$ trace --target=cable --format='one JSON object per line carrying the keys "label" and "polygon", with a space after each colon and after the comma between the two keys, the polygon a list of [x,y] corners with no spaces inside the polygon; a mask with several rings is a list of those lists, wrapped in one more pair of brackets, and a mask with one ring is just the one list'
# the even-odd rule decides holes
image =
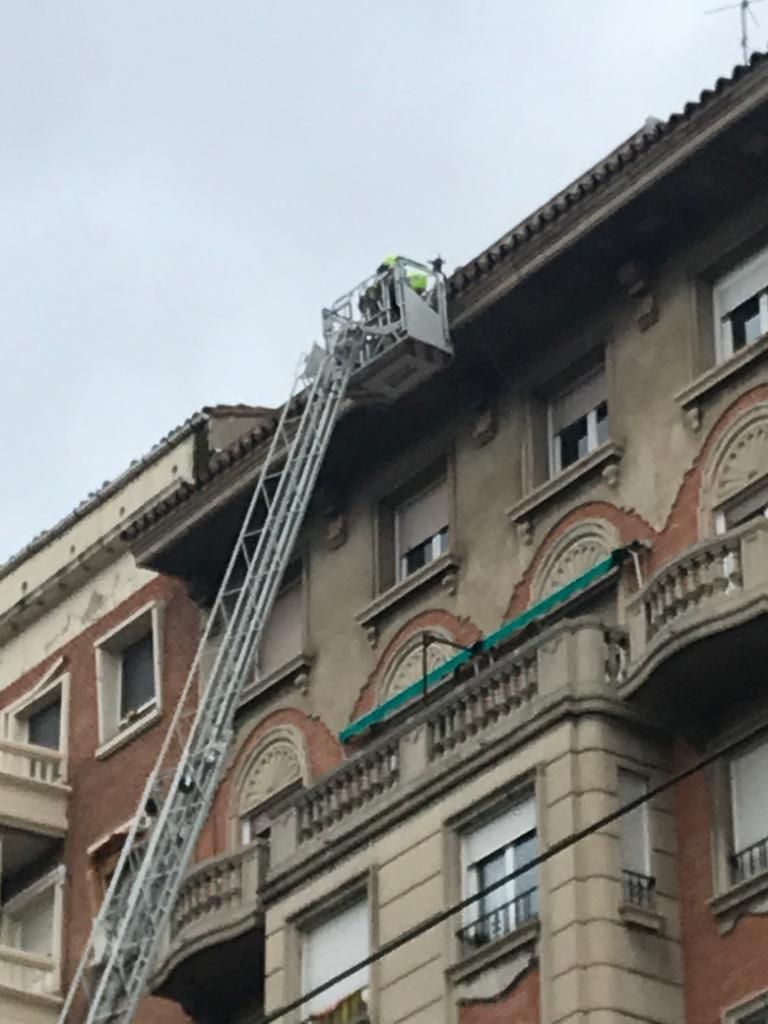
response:
{"label": "cable", "polygon": [[483,889],[442,910],[438,911],[381,946],[373,953],[298,998],[259,1018],[257,1024],[271,1024],[346,978],[378,961],[519,876],[526,873],[622,817],[638,807],[670,789],[733,751],[764,731],[766,727],[762,726],[752,731],[749,735],[730,742],[638,797],[576,832],[551,845],[548,849],[527,863]]}

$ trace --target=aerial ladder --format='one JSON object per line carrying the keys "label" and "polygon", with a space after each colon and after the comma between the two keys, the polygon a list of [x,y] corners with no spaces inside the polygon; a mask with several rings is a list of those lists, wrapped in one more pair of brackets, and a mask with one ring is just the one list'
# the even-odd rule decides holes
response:
{"label": "aerial ladder", "polygon": [[[67,993],[58,1024],[129,1024],[146,989],[158,946],[219,782],[233,734],[233,724],[241,690],[252,674],[255,656],[286,567],[290,561],[339,413],[356,396],[376,400],[394,400],[440,369],[450,357],[445,281],[439,259],[428,266],[398,256],[323,312],[323,345],[315,344],[296,374],[291,396],[282,408],[241,527],[184,686],[126,839],[115,871]],[[214,649],[213,662],[200,679]]]}

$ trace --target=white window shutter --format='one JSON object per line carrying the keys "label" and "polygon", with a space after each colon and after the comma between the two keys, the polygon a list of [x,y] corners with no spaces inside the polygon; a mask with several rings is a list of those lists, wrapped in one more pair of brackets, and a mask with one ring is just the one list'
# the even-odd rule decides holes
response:
{"label": "white window shutter", "polygon": [[761,487],[737,498],[727,505],[724,511],[726,524],[728,529],[734,528],[746,522],[763,514],[768,507],[768,480]]}
{"label": "white window shutter", "polygon": [[265,629],[261,646],[260,673],[263,677],[280,668],[302,653],[304,628],[304,609],[303,590],[300,581],[278,595]]}
{"label": "white window shutter", "polygon": [[585,378],[573,388],[554,399],[551,405],[551,427],[553,434],[557,434],[565,428],[586,415],[607,399],[607,387],[604,367],[601,367],[598,371]]}
{"label": "white window shutter", "polygon": [[509,845],[521,836],[535,829],[536,825],[535,803],[533,794],[498,817],[493,819],[465,836],[463,845],[465,864],[467,868]]}
{"label": "white window shutter", "polygon": [[768,742],[765,742],[732,759],[731,764],[732,809],[735,851],[739,852],[768,836],[768,801],[765,796],[768,785]]}
{"label": "white window shutter", "polygon": [[[308,992],[367,956],[370,950],[368,904],[363,900],[347,908],[308,931],[304,937],[302,951],[302,976],[304,993]],[[305,1003],[302,1009],[303,1016],[329,1010],[345,997],[368,986],[369,968],[363,968]]]}
{"label": "white window shutter", "polygon": [[438,483],[418,496],[405,503],[397,509],[397,529],[398,551],[402,555],[421,544],[447,526],[449,522],[448,480],[444,478]]}
{"label": "white window shutter", "polygon": [[[622,868],[646,876],[650,874],[648,815],[648,804],[642,804],[621,817],[620,822],[621,848],[621,858]],[[648,781],[646,777],[629,770],[619,769],[618,776],[619,804],[622,808],[628,803],[646,794],[648,789]]]}
{"label": "white window shutter", "polygon": [[19,942],[21,949],[27,952],[44,956],[52,956],[53,947],[54,905],[54,890],[52,888],[44,891],[19,912]]}
{"label": "white window shutter", "polygon": [[765,250],[736,268],[716,284],[714,292],[716,318],[720,320],[743,303],[768,287],[768,250]]}

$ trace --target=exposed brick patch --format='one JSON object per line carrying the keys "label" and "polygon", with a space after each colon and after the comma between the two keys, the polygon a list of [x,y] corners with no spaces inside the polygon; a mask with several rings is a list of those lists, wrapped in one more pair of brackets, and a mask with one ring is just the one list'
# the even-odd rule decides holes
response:
{"label": "exposed brick patch", "polygon": [[431,629],[441,630],[448,634],[456,643],[469,646],[481,637],[481,633],[477,626],[468,618],[459,618],[444,609],[432,609],[417,614],[402,626],[389,641],[380,656],[375,667],[362,688],[355,704],[350,720],[353,721],[367,712],[375,705],[377,692],[380,682],[393,660],[404,645],[418,633]]}
{"label": "exposed brick patch", "polygon": [[281,726],[292,726],[302,734],[311,780],[316,779],[335,768],[343,759],[343,750],[335,735],[319,720],[308,716],[297,709],[284,708],[276,710],[257,723],[239,750],[219,788],[207,821],[197,845],[196,860],[201,860],[224,852],[231,847],[229,832],[231,803],[233,798],[233,788],[245,761],[257,744],[273,730]]}
{"label": "exposed brick patch", "polygon": [[540,977],[538,965],[533,965],[523,971],[507,990],[496,999],[465,1001],[459,1003],[459,1024],[538,1024],[540,1017]]}

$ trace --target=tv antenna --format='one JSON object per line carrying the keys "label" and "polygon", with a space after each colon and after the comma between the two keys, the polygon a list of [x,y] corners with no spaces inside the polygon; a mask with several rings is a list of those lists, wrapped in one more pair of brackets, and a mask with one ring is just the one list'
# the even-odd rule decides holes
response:
{"label": "tv antenna", "polygon": [[741,43],[743,59],[743,63],[746,65],[749,59],[749,23],[750,17],[756,26],[759,26],[759,21],[751,8],[753,3],[757,3],[764,2],[764,0],[739,0],[739,2],[726,5],[706,11],[707,14],[713,14],[738,9],[740,13],[741,29]]}

